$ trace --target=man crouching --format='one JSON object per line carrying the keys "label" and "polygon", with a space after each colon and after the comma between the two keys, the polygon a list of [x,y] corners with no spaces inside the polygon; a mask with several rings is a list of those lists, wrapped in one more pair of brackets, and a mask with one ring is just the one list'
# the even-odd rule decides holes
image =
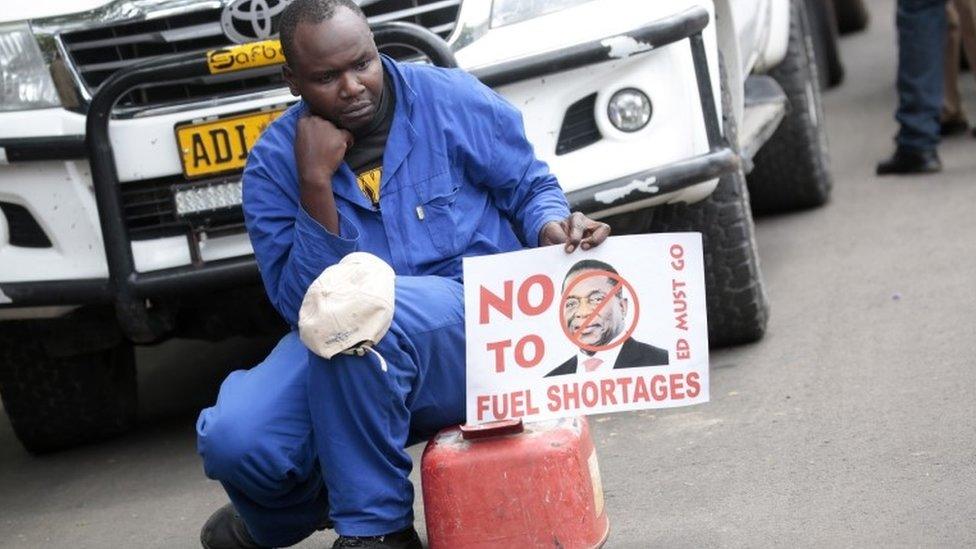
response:
{"label": "man crouching", "polygon": [[410,548],[422,546],[413,525],[413,488],[408,477],[412,464],[404,448],[464,419],[465,357],[461,257],[513,251],[528,246],[563,244],[567,252],[596,246],[608,237],[609,227],[577,213],[570,215],[564,194],[544,163],[536,159],[517,110],[465,72],[397,62],[379,54],[364,16],[352,0],[295,0],[280,17],[280,32],[287,63],[283,73],[292,93],[302,99],[269,126],[251,152],[243,177],[244,210],[247,227],[269,299],[294,328],[308,286],[325,270],[353,252],[369,252],[393,268],[395,305],[391,327],[375,346],[376,355],[335,354],[330,360],[309,352],[293,329],[256,368],[232,373],[223,383],[216,405],[202,412],[198,421],[198,446],[208,477],[221,481],[232,503],[213,513],[200,535],[207,548],[285,546],[299,542],[317,530],[333,524],[339,536],[333,547]]}

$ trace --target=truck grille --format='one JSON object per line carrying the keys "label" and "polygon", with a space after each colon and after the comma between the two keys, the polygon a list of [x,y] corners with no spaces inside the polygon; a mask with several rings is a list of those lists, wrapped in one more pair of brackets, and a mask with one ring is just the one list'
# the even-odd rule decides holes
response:
{"label": "truck grille", "polygon": [[[221,9],[207,9],[160,18],[122,22],[96,28],[62,33],[60,39],[72,63],[89,92],[93,94],[104,81],[117,71],[143,61],[176,53],[213,49],[232,44],[222,33],[220,22]],[[263,72],[251,72],[248,78],[221,76],[210,77],[202,82],[164,84],[131,92],[119,100],[117,108],[122,110],[160,106],[189,101],[204,100],[229,94],[255,92],[283,86],[279,69],[272,67]],[[419,24],[447,39],[454,28],[461,0],[382,0],[363,8],[371,24],[393,21],[404,21]],[[391,55],[401,58],[409,52],[384,50]]]}

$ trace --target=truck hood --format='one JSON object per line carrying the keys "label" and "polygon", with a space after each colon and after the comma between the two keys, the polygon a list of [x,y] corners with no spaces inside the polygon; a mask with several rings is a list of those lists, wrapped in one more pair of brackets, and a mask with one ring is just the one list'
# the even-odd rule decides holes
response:
{"label": "truck hood", "polygon": [[81,12],[93,9],[109,4],[112,0],[29,0],[25,1],[14,1],[4,2],[4,8],[0,13],[0,23],[26,20],[50,17]]}

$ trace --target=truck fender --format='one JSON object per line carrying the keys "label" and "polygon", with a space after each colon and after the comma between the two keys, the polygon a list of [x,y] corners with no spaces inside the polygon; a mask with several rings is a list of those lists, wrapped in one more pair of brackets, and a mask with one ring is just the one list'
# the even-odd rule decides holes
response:
{"label": "truck fender", "polygon": [[756,72],[765,72],[776,66],[785,59],[789,39],[790,17],[790,0],[770,0],[770,26],[767,43],[760,53],[755,68]]}
{"label": "truck fender", "polygon": [[[727,82],[733,83],[738,82],[743,82],[745,77],[742,73],[741,55],[733,13],[729,4],[729,0],[717,0],[714,2],[716,25],[716,36],[718,51],[722,52],[720,61],[725,72]],[[730,85],[729,89],[733,116],[736,122],[741,122],[743,116],[744,102],[743,87],[739,85]],[[738,143],[732,143],[733,147],[738,148]]]}

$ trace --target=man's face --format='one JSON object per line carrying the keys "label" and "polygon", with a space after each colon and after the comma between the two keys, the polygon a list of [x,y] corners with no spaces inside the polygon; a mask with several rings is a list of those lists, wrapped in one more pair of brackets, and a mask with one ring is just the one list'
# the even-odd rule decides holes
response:
{"label": "man's face", "polygon": [[[611,342],[624,331],[628,303],[619,286],[615,288],[615,281],[605,276],[589,276],[573,286],[565,299],[564,312],[567,325],[575,340],[591,346],[602,346]],[[585,270],[572,274],[564,283],[563,292],[575,279],[597,272],[592,270]],[[592,315],[593,317],[582,331],[578,331]],[[609,300],[595,316],[592,314]]]}
{"label": "man's face", "polygon": [[295,28],[293,54],[284,69],[284,75],[292,94],[303,98],[312,113],[323,117],[340,127],[353,131],[366,125],[376,112],[383,87],[383,73],[382,64],[368,25],[356,14],[347,8],[338,7],[332,18],[316,24],[301,23]]}

